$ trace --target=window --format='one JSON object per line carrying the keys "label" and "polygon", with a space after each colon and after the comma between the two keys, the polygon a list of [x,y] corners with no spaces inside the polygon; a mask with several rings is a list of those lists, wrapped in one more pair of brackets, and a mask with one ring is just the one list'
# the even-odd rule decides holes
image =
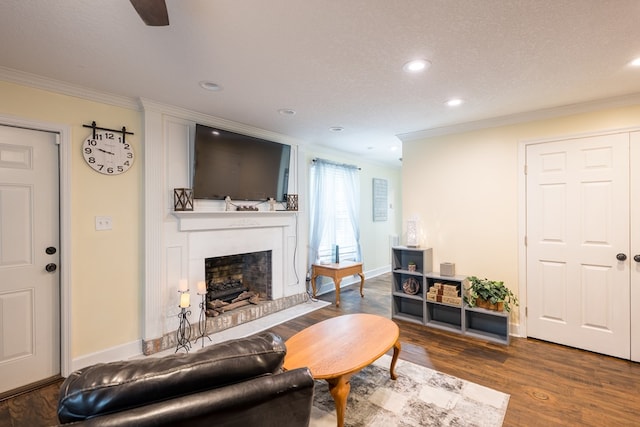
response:
{"label": "window", "polygon": [[315,159],[310,170],[310,245],[309,264],[321,262],[333,262],[332,254],[335,245],[339,246],[339,257],[340,261],[350,260],[355,261],[361,261],[359,238],[359,202],[360,198],[358,168],[355,166],[338,164],[320,159]]}

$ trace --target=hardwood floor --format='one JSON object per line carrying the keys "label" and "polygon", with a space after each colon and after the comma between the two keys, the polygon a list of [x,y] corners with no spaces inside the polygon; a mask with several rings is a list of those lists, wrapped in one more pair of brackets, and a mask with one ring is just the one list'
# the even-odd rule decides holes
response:
{"label": "hardwood floor", "polygon": [[[499,345],[436,330],[406,322],[398,321],[402,346],[400,358],[450,374],[512,395],[503,426],[640,426],[640,364],[531,339],[512,338],[510,346]],[[271,328],[285,339],[313,323],[338,315],[359,312],[370,313],[390,317],[390,274],[366,280],[364,289],[365,297],[361,299],[357,284],[341,290],[341,307],[329,306]],[[59,383],[0,403],[0,426],[47,426],[56,424],[56,403]],[[319,297],[324,300],[334,302],[334,293]]]}

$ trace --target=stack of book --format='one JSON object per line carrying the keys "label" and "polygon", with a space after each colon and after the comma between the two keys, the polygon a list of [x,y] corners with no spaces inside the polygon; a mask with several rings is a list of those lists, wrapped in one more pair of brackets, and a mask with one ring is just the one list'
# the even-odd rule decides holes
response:
{"label": "stack of book", "polygon": [[447,284],[436,282],[429,289],[427,295],[427,301],[440,302],[453,305],[461,305],[461,298],[458,287],[457,285]]}

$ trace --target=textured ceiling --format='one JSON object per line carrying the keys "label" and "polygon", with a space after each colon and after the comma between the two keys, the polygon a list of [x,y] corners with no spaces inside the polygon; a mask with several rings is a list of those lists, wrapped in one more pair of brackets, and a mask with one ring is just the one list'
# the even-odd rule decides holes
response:
{"label": "textured ceiling", "polygon": [[[304,143],[324,145],[399,166],[400,150],[392,152],[389,147],[401,145],[399,135],[539,110],[640,93],[640,68],[630,68],[627,63],[640,55],[640,0],[171,0],[167,0],[169,27],[145,27],[128,0],[1,0],[0,5],[0,66],[114,94],[165,103],[292,137]],[[403,63],[418,56],[432,61],[429,71],[412,76],[402,71]],[[206,79],[224,87],[220,92],[206,92],[197,84]],[[451,97],[462,97],[466,103],[452,110],[443,103]],[[296,115],[287,116],[277,113],[283,108],[296,110]],[[341,133],[329,132],[331,126],[345,127]]]}

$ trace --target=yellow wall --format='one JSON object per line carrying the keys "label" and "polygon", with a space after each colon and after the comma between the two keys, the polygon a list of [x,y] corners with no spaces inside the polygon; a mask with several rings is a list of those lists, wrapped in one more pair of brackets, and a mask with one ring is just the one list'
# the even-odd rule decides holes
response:
{"label": "yellow wall", "polygon": [[523,172],[518,166],[518,149],[520,141],[524,141],[631,127],[640,125],[640,106],[631,106],[513,125],[411,141],[403,143],[402,195],[404,219],[417,215],[425,233],[425,246],[434,248],[434,267],[445,261],[456,263],[456,274],[480,276],[502,281],[518,293],[518,250],[522,243],[518,241],[518,180]]}
{"label": "yellow wall", "polygon": [[[141,114],[135,110],[118,107],[0,81],[0,114],[70,126],[72,135],[71,184],[71,254],[61,254],[62,257],[71,255],[71,357],[74,358],[141,339],[142,253],[141,227],[142,185]],[[81,126],[95,120],[100,127],[119,129],[125,126],[136,135],[127,136],[135,151],[136,159],[132,168],[124,174],[116,176],[105,176],[94,171],[87,166],[82,156],[81,145],[91,130]],[[95,231],[95,216],[112,216],[113,231]]]}

